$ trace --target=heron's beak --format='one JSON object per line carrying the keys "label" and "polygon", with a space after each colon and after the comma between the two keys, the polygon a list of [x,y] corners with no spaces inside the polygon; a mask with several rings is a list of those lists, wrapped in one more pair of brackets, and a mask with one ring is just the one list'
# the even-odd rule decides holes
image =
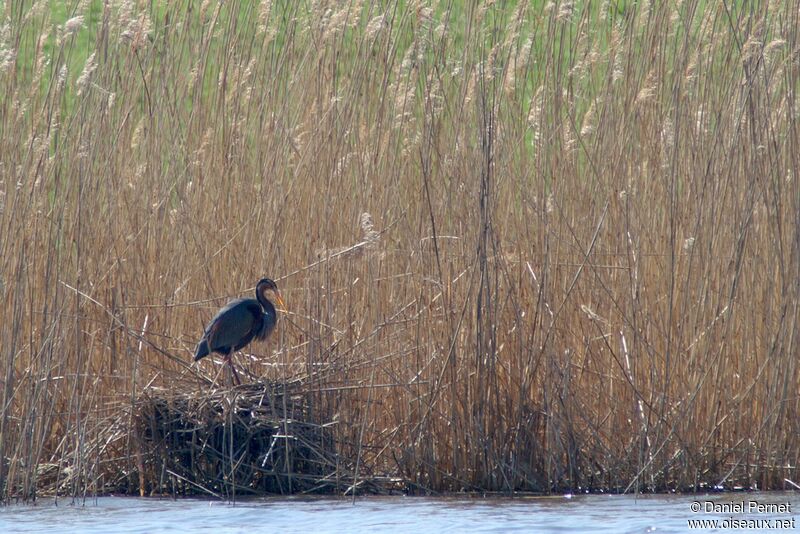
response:
{"label": "heron's beak", "polygon": [[282,312],[287,312],[287,309],[284,301],[280,293],[276,290],[275,293],[276,300],[279,305]]}

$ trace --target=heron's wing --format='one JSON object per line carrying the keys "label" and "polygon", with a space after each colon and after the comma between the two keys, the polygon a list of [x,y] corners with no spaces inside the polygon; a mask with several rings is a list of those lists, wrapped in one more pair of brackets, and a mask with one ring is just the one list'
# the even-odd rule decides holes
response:
{"label": "heron's wing", "polygon": [[217,313],[207,328],[205,334],[210,351],[228,352],[247,338],[252,338],[252,330],[257,317],[261,314],[261,307],[255,299],[238,299],[230,302]]}

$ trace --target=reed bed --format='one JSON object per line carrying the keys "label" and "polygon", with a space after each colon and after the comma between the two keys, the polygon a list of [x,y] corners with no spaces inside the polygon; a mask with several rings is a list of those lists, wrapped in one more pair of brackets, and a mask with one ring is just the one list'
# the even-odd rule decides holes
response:
{"label": "reed bed", "polygon": [[[157,415],[142,408],[142,399],[161,399],[161,409],[197,413],[199,422],[231,432],[234,410],[224,411],[219,360],[190,361],[203,326],[226,299],[248,293],[262,275],[277,279],[289,308],[269,343],[252,345],[236,357],[252,384],[302,385],[308,432],[322,424],[335,452],[343,478],[328,489],[345,493],[363,480],[393,480],[409,492],[484,491],[643,491],[797,487],[800,450],[800,213],[798,108],[800,10],[794,2],[472,2],[432,1],[167,2],[5,2],[0,8],[0,490],[5,500],[55,493],[77,496],[114,491],[176,492],[194,483],[218,495],[233,496],[240,480],[253,481],[263,457],[245,466],[211,459],[195,472],[177,472],[168,455],[144,470],[135,465],[147,446],[136,437],[137,422]],[[273,427],[288,420],[283,408],[262,420],[264,445]],[[315,465],[310,487],[328,474],[326,462]],[[283,485],[284,474],[261,478]]]}

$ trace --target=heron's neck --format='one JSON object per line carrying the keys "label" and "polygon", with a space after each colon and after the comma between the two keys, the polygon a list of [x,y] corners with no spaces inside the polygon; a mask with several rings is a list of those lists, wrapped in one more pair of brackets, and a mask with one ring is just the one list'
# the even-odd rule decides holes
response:
{"label": "heron's neck", "polygon": [[262,295],[258,293],[257,299],[261,306],[265,314],[270,315],[277,316],[275,307],[272,302]]}

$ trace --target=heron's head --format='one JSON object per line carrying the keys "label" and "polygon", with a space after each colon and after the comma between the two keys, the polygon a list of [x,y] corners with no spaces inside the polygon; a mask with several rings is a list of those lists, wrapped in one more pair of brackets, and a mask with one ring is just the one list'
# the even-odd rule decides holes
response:
{"label": "heron's head", "polygon": [[256,292],[257,296],[266,300],[277,303],[282,311],[286,311],[286,307],[281,295],[275,282],[271,279],[267,278],[263,278],[258,283],[256,287]]}

